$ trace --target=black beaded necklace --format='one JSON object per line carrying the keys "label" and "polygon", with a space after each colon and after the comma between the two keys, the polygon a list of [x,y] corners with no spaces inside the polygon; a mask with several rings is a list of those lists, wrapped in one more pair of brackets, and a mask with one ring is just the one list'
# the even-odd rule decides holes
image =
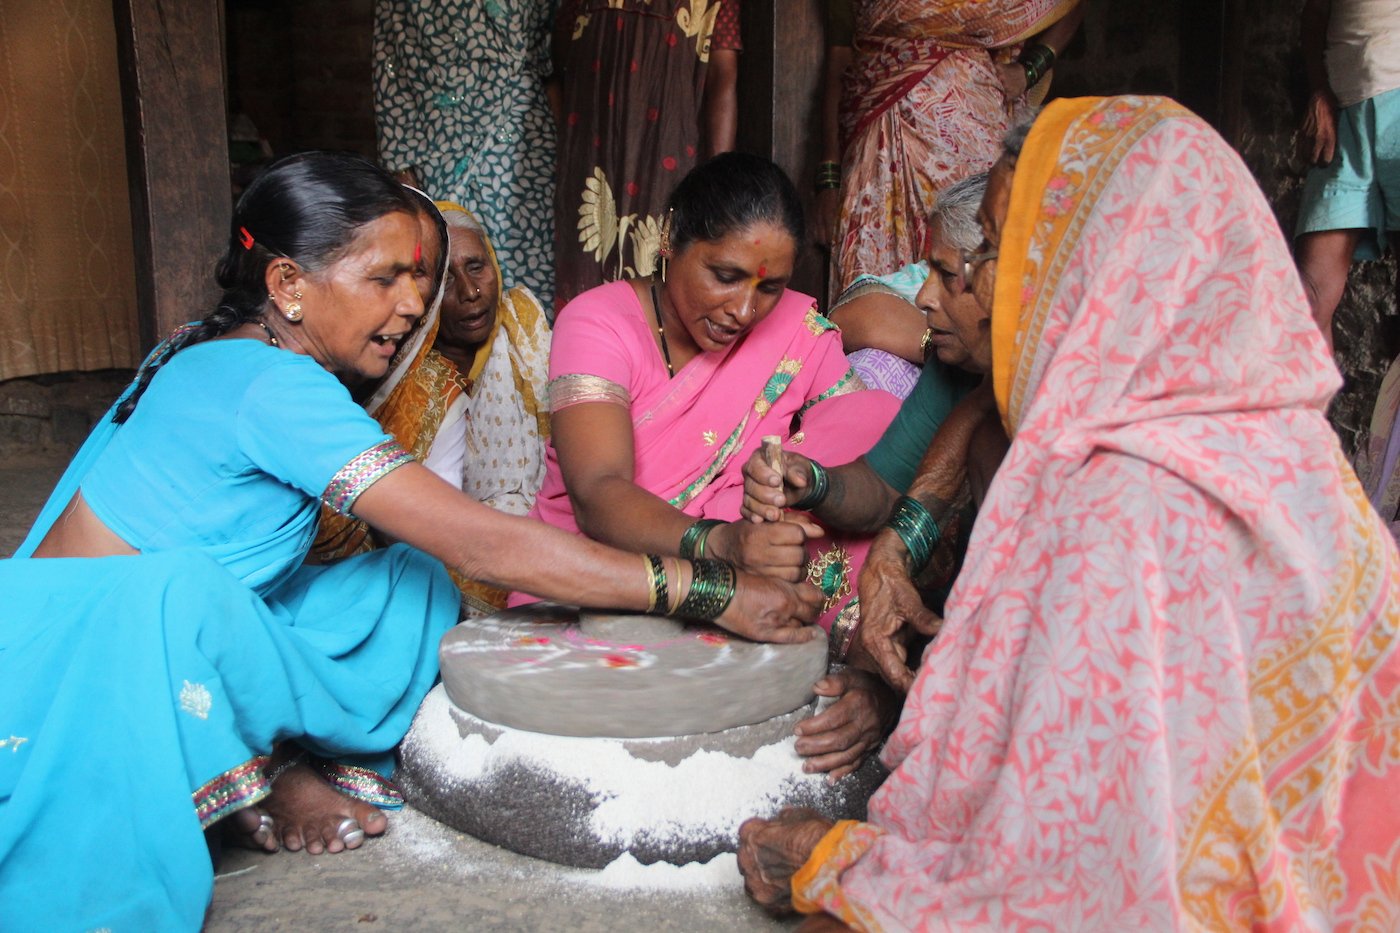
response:
{"label": "black beaded necklace", "polygon": [[674,370],[665,333],[660,297],[657,280],[653,277],[650,288],[654,312],[657,324],[657,331],[661,349],[669,376],[674,377]]}

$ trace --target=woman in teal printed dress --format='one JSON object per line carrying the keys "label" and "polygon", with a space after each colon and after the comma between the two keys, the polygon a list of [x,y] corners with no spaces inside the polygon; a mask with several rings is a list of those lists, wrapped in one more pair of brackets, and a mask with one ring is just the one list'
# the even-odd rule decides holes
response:
{"label": "woman in teal printed dress", "polygon": [[[235,211],[228,252],[219,267],[220,306],[160,346],[75,458],[15,559],[0,562],[6,609],[0,620],[0,925],[15,929],[196,930],[203,920],[214,880],[202,830],[222,821],[231,834],[254,846],[340,852],[383,830],[399,796],[383,776],[419,702],[436,678],[438,637],[458,618],[458,595],[441,562],[472,578],[566,602],[641,609],[666,588],[691,604],[692,583],[716,575],[704,562],[664,563],[658,583],[653,562],[490,509],[457,491],[418,464],[353,401],[345,386],[383,377],[404,338],[423,315],[423,258],[446,252],[424,238],[413,200],[386,172],[354,156],[311,153],[277,162],[247,189]],[[720,625],[767,641],[805,641],[820,598],[815,590],[738,574],[733,599],[722,607],[704,592]],[[322,567],[303,564],[315,532],[320,500],[405,543]],[[434,294],[441,294],[444,264],[435,258]]]}
{"label": "woman in teal printed dress", "polygon": [[373,61],[379,157],[388,168],[438,199],[454,201],[469,209],[491,231],[506,288],[526,285],[548,310],[553,308],[553,213],[556,133],[546,88],[550,73],[550,33],[558,0],[376,0]]}

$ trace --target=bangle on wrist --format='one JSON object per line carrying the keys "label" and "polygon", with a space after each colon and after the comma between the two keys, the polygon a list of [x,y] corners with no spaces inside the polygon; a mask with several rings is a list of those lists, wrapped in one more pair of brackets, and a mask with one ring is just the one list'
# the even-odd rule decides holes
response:
{"label": "bangle on wrist", "polygon": [[1049,71],[1057,57],[1055,51],[1049,46],[1042,43],[1025,46],[1018,58],[1018,62],[1025,70],[1028,89],[1036,85],[1045,74]]}
{"label": "bangle on wrist", "polygon": [[927,360],[932,352],[932,340],[934,336],[934,332],[931,328],[925,330],[920,340],[920,350],[922,359]]}
{"label": "bangle on wrist", "polygon": [[939,541],[941,534],[937,524],[922,503],[908,496],[901,496],[886,527],[894,530],[904,544],[909,556],[909,570],[911,577],[920,573],[927,565],[932,556],[933,549]]}
{"label": "bangle on wrist", "polygon": [[803,496],[791,504],[790,508],[802,511],[809,511],[820,505],[825,499],[829,491],[829,476],[826,470],[817,462],[809,459],[811,481]]}
{"label": "bangle on wrist", "polygon": [[675,576],[675,585],[666,604],[667,615],[674,615],[682,601],[681,591],[682,587],[682,576],[680,562],[677,558],[668,558],[667,563],[668,571],[673,569]]}
{"label": "bangle on wrist", "polygon": [[705,621],[714,621],[722,615],[735,596],[737,580],[737,574],[733,565],[723,560],[698,558],[692,561],[692,580],[684,599],[677,606],[676,615],[686,618]]}
{"label": "bangle on wrist", "polygon": [[818,163],[814,185],[816,191],[840,189],[842,181],[840,164],[833,161],[823,161]]}
{"label": "bangle on wrist", "polygon": [[715,519],[700,519],[691,524],[681,536],[679,548],[679,556],[688,559],[703,557],[706,542],[710,533],[717,527],[728,523]]}
{"label": "bangle on wrist", "polygon": [[643,558],[648,576],[649,596],[646,612],[654,613],[658,607],[666,608],[669,602],[668,595],[668,586],[666,570],[661,557],[653,554],[645,554]]}

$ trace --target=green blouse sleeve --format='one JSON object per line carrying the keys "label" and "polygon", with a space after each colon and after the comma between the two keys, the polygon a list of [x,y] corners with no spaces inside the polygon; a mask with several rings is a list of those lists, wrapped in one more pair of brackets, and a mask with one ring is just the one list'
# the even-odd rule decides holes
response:
{"label": "green blouse sleeve", "polygon": [[879,441],[866,455],[865,460],[890,487],[901,492],[907,490],[914,478],[919,464],[939,427],[948,416],[955,405],[975,386],[977,377],[945,366],[931,358],[925,365],[914,388]]}

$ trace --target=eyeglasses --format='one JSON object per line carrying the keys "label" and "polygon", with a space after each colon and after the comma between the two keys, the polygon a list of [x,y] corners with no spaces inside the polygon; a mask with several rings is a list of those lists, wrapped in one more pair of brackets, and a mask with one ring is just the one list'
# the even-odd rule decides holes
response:
{"label": "eyeglasses", "polygon": [[976,269],[984,263],[998,257],[998,250],[994,249],[986,252],[969,256],[965,253],[961,254],[961,262],[955,272],[940,271],[941,276],[944,287],[950,295],[957,296],[963,293],[971,281]]}

